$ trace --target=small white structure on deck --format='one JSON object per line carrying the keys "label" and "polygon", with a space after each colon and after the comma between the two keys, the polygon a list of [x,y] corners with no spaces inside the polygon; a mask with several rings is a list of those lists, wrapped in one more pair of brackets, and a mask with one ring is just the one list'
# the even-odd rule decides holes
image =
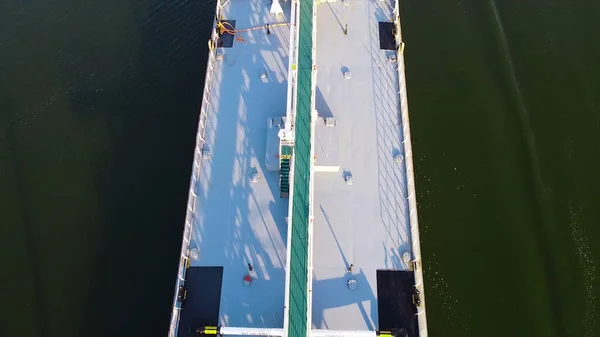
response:
{"label": "small white structure on deck", "polygon": [[283,10],[279,2],[279,0],[272,0],[271,9],[270,8],[270,13],[274,15],[283,15]]}
{"label": "small white structure on deck", "polygon": [[265,165],[268,171],[280,171],[279,163],[280,133],[283,131],[282,126],[283,123],[282,118],[269,118],[267,122],[266,148],[265,159]]}

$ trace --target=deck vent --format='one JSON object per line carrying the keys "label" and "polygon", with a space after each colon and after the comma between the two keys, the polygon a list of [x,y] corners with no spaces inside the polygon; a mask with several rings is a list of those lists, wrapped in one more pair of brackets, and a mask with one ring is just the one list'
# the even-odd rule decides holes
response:
{"label": "deck vent", "polygon": [[199,256],[199,250],[198,248],[194,248],[190,250],[190,258],[193,260],[198,260]]}
{"label": "deck vent", "polygon": [[260,181],[260,176],[258,172],[253,172],[251,176],[251,181],[252,183],[256,183]]}
{"label": "deck vent", "polygon": [[348,284],[348,289],[352,290],[356,290],[357,288],[357,281],[354,279],[350,279],[349,281],[348,279],[347,286]]}
{"label": "deck vent", "polygon": [[212,158],[212,154],[210,150],[206,148],[203,148],[202,153],[202,158],[208,160],[210,160]]}
{"label": "deck vent", "polygon": [[412,260],[411,256],[411,252],[409,251],[405,251],[402,255],[402,259],[406,266],[410,266],[411,260]]}
{"label": "deck vent", "polygon": [[397,163],[401,163],[403,160],[403,156],[399,153],[398,153],[394,155],[394,161]]}
{"label": "deck vent", "polygon": [[325,120],[325,125],[328,127],[332,127],[336,126],[336,119],[333,117],[326,117]]}
{"label": "deck vent", "polygon": [[349,172],[344,175],[344,179],[347,185],[353,185],[354,181],[354,179],[351,173],[350,174]]}
{"label": "deck vent", "polygon": [[223,60],[224,58],[224,54],[221,50],[220,52],[217,52],[216,55],[216,59],[219,60]]}
{"label": "deck vent", "polygon": [[344,78],[346,79],[350,79],[352,75],[350,71],[349,70],[345,70],[343,73]]}

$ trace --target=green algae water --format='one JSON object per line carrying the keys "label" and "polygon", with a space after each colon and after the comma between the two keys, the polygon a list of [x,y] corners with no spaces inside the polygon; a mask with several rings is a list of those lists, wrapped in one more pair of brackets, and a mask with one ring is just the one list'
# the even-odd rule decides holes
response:
{"label": "green algae water", "polygon": [[[0,293],[0,336],[165,336],[168,327],[194,143],[214,3],[202,1],[7,1],[0,1]],[[598,263],[600,259],[600,53],[595,33],[600,32],[600,5],[593,1],[402,0],[401,7],[422,234],[430,336],[486,337],[491,336],[600,336]]]}
{"label": "green algae water", "polygon": [[600,5],[593,1],[415,1],[403,0],[401,7],[409,99],[416,165],[417,186],[424,259],[430,336],[600,336],[600,284],[597,265],[600,261],[600,49],[594,38],[600,30]]}

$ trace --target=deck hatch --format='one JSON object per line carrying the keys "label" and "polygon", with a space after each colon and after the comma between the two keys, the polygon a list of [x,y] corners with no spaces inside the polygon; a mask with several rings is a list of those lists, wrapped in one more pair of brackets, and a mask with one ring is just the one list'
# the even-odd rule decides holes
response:
{"label": "deck hatch", "polygon": [[381,330],[389,330],[395,333],[396,337],[418,337],[418,319],[416,315],[417,311],[413,303],[414,285],[414,274],[412,271],[390,270],[377,270],[377,285],[379,328]]}
{"label": "deck hatch", "polygon": [[394,23],[388,22],[379,22],[379,31],[380,49],[385,50],[395,50],[396,48],[394,36]]}
{"label": "deck hatch", "polygon": [[186,294],[181,313],[178,333],[178,337],[196,336],[196,328],[208,325],[210,326],[218,324],[220,306],[223,271],[223,267],[191,267],[187,269],[185,287]]}
{"label": "deck hatch", "polygon": [[[235,37],[232,33],[225,32],[224,33],[220,35],[217,43],[217,47],[224,48],[229,48],[233,47],[233,42],[234,44]],[[224,25],[229,29],[233,28],[235,30],[236,20],[220,20],[219,23],[228,23]],[[219,31],[218,29],[217,27],[217,31]]]}

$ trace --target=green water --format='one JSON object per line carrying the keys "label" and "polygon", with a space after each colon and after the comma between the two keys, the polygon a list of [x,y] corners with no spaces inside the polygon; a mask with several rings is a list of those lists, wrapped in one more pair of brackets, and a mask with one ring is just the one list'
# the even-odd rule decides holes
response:
{"label": "green water", "polygon": [[165,336],[169,325],[198,117],[214,3],[199,1],[15,1],[7,0],[0,3],[0,336],[12,337],[23,336]]}
{"label": "green water", "polygon": [[[166,336],[177,264],[209,34],[215,4],[202,1],[6,1],[0,1],[0,278],[0,336]],[[598,264],[600,260],[600,49],[595,33],[600,32],[600,4],[593,1],[542,0],[538,1],[402,0],[402,17],[421,221],[430,336],[578,336],[600,336]]]}
{"label": "green water", "polygon": [[600,47],[595,41],[595,33],[600,32],[600,5],[593,1],[405,1],[401,9],[407,71],[408,90],[416,163],[417,185],[425,265],[429,328],[430,336],[599,336],[600,283],[596,266],[600,258],[600,113]]}

